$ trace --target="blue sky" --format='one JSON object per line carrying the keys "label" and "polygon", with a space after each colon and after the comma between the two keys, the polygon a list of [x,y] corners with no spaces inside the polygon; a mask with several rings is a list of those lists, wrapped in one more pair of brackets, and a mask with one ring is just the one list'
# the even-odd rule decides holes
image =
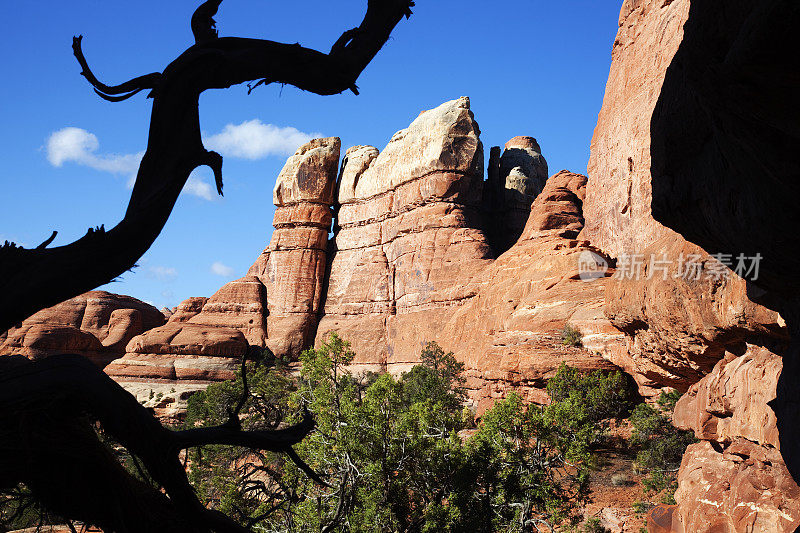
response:
{"label": "blue sky", "polygon": [[[273,210],[271,188],[290,151],[310,135],[340,136],[344,147],[368,143],[382,148],[396,131],[405,127],[422,111],[463,95],[470,96],[486,150],[518,134],[537,137],[553,174],[563,168],[585,173],[591,137],[602,101],[621,0],[514,0],[498,3],[474,0],[418,0],[412,20],[401,22],[390,41],[358,81],[362,95],[315,96],[290,87],[264,86],[248,96],[245,86],[205,93],[201,99],[201,126],[209,144],[225,155],[225,198],[212,196],[210,171],[199,171],[177,204],[170,221],[137,270],[104,289],[134,296],[160,306],[173,306],[189,296],[210,295],[226,282],[242,275],[270,240]],[[140,95],[116,105],[100,100],[81,76],[71,52],[71,36],[83,33],[85,54],[98,78],[110,84],[162,69],[193,42],[188,21],[199,1],[185,0],[73,0],[69,2],[16,2],[0,37],[4,53],[4,79],[0,87],[0,144],[2,148],[0,238],[33,247],[58,230],[56,245],[69,243],[97,224],[112,226],[122,218],[130,192],[128,183],[146,143],[151,101]],[[283,2],[264,0],[224,0],[217,18],[220,35],[263,38],[327,50],[343,31],[360,23],[366,0]]]}

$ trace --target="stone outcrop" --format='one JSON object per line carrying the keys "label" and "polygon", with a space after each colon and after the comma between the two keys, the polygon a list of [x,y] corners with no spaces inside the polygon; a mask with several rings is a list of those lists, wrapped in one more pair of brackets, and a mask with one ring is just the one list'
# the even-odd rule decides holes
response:
{"label": "stone outcrop", "polygon": [[300,351],[312,343],[322,305],[325,274],[328,258],[328,234],[330,230],[341,144],[338,138],[315,139],[303,146],[287,162],[277,179],[273,197],[276,208],[272,238],[270,244],[250,269],[249,274],[259,279],[266,288],[269,314],[267,321],[269,334],[266,343],[277,354],[284,354],[296,357]]}
{"label": "stone outcrop", "polygon": [[[575,240],[583,224],[581,209],[586,177],[563,171],[546,182],[546,165],[532,137],[517,137],[508,143],[505,158],[498,158],[496,170],[514,191],[526,193],[525,217],[515,227],[517,244],[495,261],[480,214],[487,208],[482,179],[482,143],[466,97],[421,114],[408,128],[395,135],[383,151],[363,146],[352,147],[345,156],[339,181],[334,253],[331,263],[324,312],[318,328],[317,341],[333,330],[351,342],[356,353],[355,370],[402,372],[418,362],[420,351],[428,341],[436,341],[466,363],[471,399],[480,411],[513,388],[532,401],[547,402],[544,386],[562,361],[588,370],[617,368],[594,352],[609,354],[624,349],[623,335],[603,316],[604,278],[583,282],[579,274],[580,255],[593,250],[587,242]],[[562,345],[561,333],[567,322],[581,329],[590,350]]]}
{"label": "stone outcrop", "polygon": [[548,179],[540,194],[536,197],[520,237],[524,240],[532,239],[540,232],[551,230],[562,230],[573,231],[577,235],[584,226],[583,207],[587,180],[586,176],[563,170]]}
{"label": "stone outcrop", "polygon": [[155,307],[128,296],[118,295],[102,291],[92,291],[38,312],[27,319],[18,327],[8,331],[0,346],[0,355],[21,355],[34,359],[61,353],[77,353],[87,357],[102,367],[125,353],[125,346],[131,338],[164,323],[164,316]]}
{"label": "stone outcrop", "polygon": [[211,383],[234,378],[242,357],[251,348],[269,347],[278,354],[296,356],[313,338],[322,298],[327,250],[327,238],[331,222],[340,146],[339,138],[316,139],[300,148],[288,161],[278,178],[274,191],[276,210],[272,240],[245,277],[226,284],[210,298],[196,297],[182,302],[171,315],[167,324],[137,337],[128,342],[125,356],[107,368],[106,372],[147,405],[155,408],[161,416],[176,416],[185,406],[185,401],[192,392],[206,387]]}
{"label": "stone outcrop", "polygon": [[165,325],[148,331],[130,340],[125,349],[125,356],[111,363],[104,371],[144,402],[151,402],[162,416],[174,416],[183,409],[189,394],[205,387],[210,383],[234,378],[242,357],[251,346],[264,347],[266,343],[266,289],[257,277],[248,276],[226,284],[210,298],[191,298],[181,303]]}
{"label": "stone outcrop", "polygon": [[796,51],[795,29],[800,23],[800,9],[792,0],[766,0],[756,3],[741,0],[726,3],[722,12],[703,2],[692,2],[682,42],[667,72],[652,119],[653,210],[656,218],[698,245],[723,253],[761,257],[758,277],[752,276],[751,294],[761,302],[781,312],[792,330],[793,344],[787,356],[775,403],[783,455],[794,478],[800,480],[800,386],[797,379],[800,372],[800,281],[797,276],[800,216],[795,202],[800,190],[800,162],[796,156],[800,135],[800,112],[798,105],[800,58]]}
{"label": "stone outcrop", "polygon": [[[529,401],[545,404],[548,400],[543,388],[562,363],[589,371],[597,369],[612,370],[618,367],[611,363],[625,349],[624,336],[603,315],[604,291],[607,278],[581,280],[580,265],[582,255],[597,253],[586,242],[570,238],[569,233],[552,232],[519,242],[479,275],[484,283],[474,298],[450,313],[439,332],[430,331],[430,340],[436,340],[447,349],[452,351],[466,363],[469,390],[480,411],[511,390],[517,390]],[[561,333],[567,324],[578,329],[583,337],[583,347],[564,346]]]}
{"label": "stone outcrop", "polygon": [[794,230],[800,223],[796,200],[800,192],[800,161],[797,157],[797,147],[800,143],[800,109],[798,105],[800,58],[793,33],[800,22],[800,11],[792,0],[765,0],[756,3],[740,0],[727,2],[721,12],[703,2],[691,2],[682,40],[667,70],[652,119],[653,210],[655,218],[706,249],[733,254],[763,255],[759,278],[754,283],[770,293],[761,297],[778,305],[796,309],[800,287],[796,273],[800,267],[800,235]]}
{"label": "stone outcrop", "polygon": [[171,323],[187,322],[202,311],[203,307],[209,299],[208,297],[190,297],[178,305],[170,316],[168,320]]}
{"label": "stone outcrop", "polygon": [[675,424],[684,429],[692,429],[701,442],[690,446],[683,459],[679,474],[679,488],[676,494],[678,505],[673,517],[673,530],[702,533],[721,531],[748,531],[768,533],[794,532],[800,525],[800,488],[793,480],[782,457],[776,415],[767,403],[775,399],[778,379],[782,369],[782,359],[764,347],[746,346],[745,352],[739,356],[729,353],[716,365],[712,373],[693,386],[679,401],[674,414]]}
{"label": "stone outcrop", "polygon": [[[585,176],[563,171],[549,178],[534,202],[522,235],[518,242],[476,276],[480,288],[474,297],[450,313],[440,332],[431,332],[432,338],[455,353],[466,363],[469,392],[481,411],[513,388],[529,401],[545,404],[548,400],[544,387],[562,363],[585,370],[612,370],[618,368],[611,362],[625,351],[624,335],[605,318],[603,311],[605,285],[614,270],[608,270],[601,276],[582,277],[582,262],[588,258],[606,261],[588,242],[575,239],[582,226],[581,208],[586,180]],[[561,333],[566,325],[579,329],[582,336],[582,347],[564,346]]]}
{"label": "stone outcrop", "polygon": [[187,323],[222,328],[238,329],[243,334],[249,345],[260,347],[266,346],[267,334],[267,291],[260,279],[254,276],[248,276],[228,283],[202,304],[201,312],[184,320],[190,309],[184,308],[183,315],[169,322],[178,322],[183,321]]}
{"label": "stone outcrop", "polygon": [[782,368],[782,359],[764,347],[748,346],[744,354],[738,356],[730,353],[717,363],[712,372],[689,389],[676,406],[674,417],[677,427],[693,430],[698,438],[722,444],[728,444],[738,438],[745,438],[751,441],[779,448],[775,414],[768,403],[776,397],[776,384]]}
{"label": "stone outcrop", "polygon": [[[745,354],[746,343],[769,346],[782,353],[789,335],[782,317],[754,302],[770,302],[770,298],[737,275],[737,255],[755,257],[765,240],[785,251],[793,247],[766,237],[765,226],[784,235],[796,210],[781,206],[793,197],[797,159],[780,151],[797,144],[796,128],[772,128],[779,123],[786,125],[786,100],[780,94],[788,85],[774,82],[792,70],[762,76],[771,70],[751,69],[752,51],[768,48],[789,35],[765,37],[766,20],[790,9],[787,2],[728,2],[721,11],[691,0],[626,0],[622,7],[609,80],[592,145],[584,213],[586,225],[581,235],[616,260],[617,276],[607,283],[606,312],[612,323],[627,334],[629,356],[617,361],[645,387],[671,386],[688,393],[675,415],[681,423],[695,429],[704,441],[689,448],[680,469],[675,531],[793,531],[796,526],[796,489],[777,446],[774,414],[763,402],[775,391],[775,363],[757,362],[765,354],[752,348]],[[679,270],[690,257],[697,274],[687,275]],[[761,99],[753,87],[765,87],[776,99]],[[782,266],[782,273],[793,272],[795,256]],[[767,108],[783,101],[780,117]],[[763,225],[764,212],[782,213]],[[751,116],[750,100],[759,100]],[[786,161],[789,166],[768,167]]]}
{"label": "stone outcrop", "polygon": [[541,192],[549,176],[547,163],[541,152],[538,142],[533,137],[519,136],[513,138],[506,143],[501,155],[499,147],[492,147],[484,193],[484,202],[488,215],[487,230],[492,247],[498,256],[510,248],[520,237],[529,217],[532,202]]}
{"label": "stone outcrop", "polygon": [[148,407],[152,407],[161,418],[176,418],[184,411],[189,396],[196,391],[205,389],[210,383],[234,379],[242,357],[250,348],[244,333],[238,329],[185,322],[170,322],[132,339],[127,346],[125,356],[114,361],[105,368],[105,372]]}

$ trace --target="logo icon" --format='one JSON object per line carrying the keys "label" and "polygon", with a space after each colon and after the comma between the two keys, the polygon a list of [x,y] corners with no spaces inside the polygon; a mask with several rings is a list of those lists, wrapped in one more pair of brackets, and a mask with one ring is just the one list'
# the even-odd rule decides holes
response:
{"label": "logo icon", "polygon": [[602,278],[606,276],[609,269],[608,261],[604,257],[597,253],[585,249],[580,255],[578,268],[579,274],[579,278],[584,281],[591,281],[595,279]]}

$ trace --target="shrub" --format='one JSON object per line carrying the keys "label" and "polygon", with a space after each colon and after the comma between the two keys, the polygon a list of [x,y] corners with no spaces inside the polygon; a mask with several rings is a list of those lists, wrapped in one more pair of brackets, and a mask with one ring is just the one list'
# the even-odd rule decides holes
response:
{"label": "shrub", "polygon": [[601,522],[599,518],[591,518],[587,519],[582,528],[582,533],[610,533],[610,530],[602,526]]}
{"label": "shrub", "polygon": [[633,503],[633,509],[636,515],[640,516],[646,513],[655,506],[649,502],[639,500]]}
{"label": "shrub", "polygon": [[581,331],[569,324],[566,324],[562,331],[562,344],[568,346],[578,347],[582,346],[582,336]]}
{"label": "shrub", "polygon": [[[592,447],[603,430],[602,418],[628,409],[630,401],[621,373],[581,373],[563,365],[548,388],[554,400],[548,407],[527,404],[516,393],[497,403],[476,423],[470,410],[465,408],[463,365],[434,342],[427,344],[421,354],[422,363],[398,377],[388,375],[353,376],[347,369],[354,356],[349,344],[333,333],[317,348],[302,353],[300,376],[292,376],[285,366],[248,363],[247,379],[251,392],[242,411],[242,425],[247,429],[277,428],[279,424],[297,422],[305,406],[315,415],[316,429],[293,449],[329,486],[316,485],[286,455],[211,445],[189,452],[190,480],[204,503],[262,531],[347,531],[351,533],[381,531],[473,531],[477,533],[518,530],[520,525],[544,521],[557,524],[573,515],[575,506],[585,498]],[[185,427],[224,423],[244,392],[243,378],[215,385],[190,397]],[[458,434],[466,428],[475,428],[471,437],[463,438]]]}
{"label": "shrub", "polygon": [[633,405],[633,393],[625,376],[621,371],[607,372],[598,370],[586,373],[562,363],[556,374],[547,384],[547,392],[553,402],[578,404],[579,416],[584,417],[593,422],[598,422],[605,419],[626,417]]}
{"label": "shrub", "polygon": [[692,431],[680,430],[674,427],[671,421],[671,416],[680,393],[674,392],[661,394],[657,402],[658,409],[644,403],[638,405],[629,417],[635,431],[630,442],[639,448],[634,464],[637,471],[649,473],[642,482],[647,492],[662,493],[662,502],[674,502],[674,493],[677,488],[677,472],[687,446],[697,441]]}

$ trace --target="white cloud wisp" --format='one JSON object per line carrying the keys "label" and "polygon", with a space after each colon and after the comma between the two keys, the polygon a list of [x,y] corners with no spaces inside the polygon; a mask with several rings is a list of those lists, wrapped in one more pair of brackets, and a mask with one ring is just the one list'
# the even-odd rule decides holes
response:
{"label": "white cloud wisp", "polygon": [[226,265],[220,262],[214,262],[210,268],[211,273],[221,277],[230,278],[234,276],[235,271],[233,268]]}
{"label": "white cloud wisp", "polygon": [[231,124],[226,125],[220,133],[206,137],[204,141],[209,148],[218,151],[224,156],[255,160],[272,155],[288,156],[294,154],[299,147],[313,139],[323,135],[319,133],[310,134],[302,132],[293,127],[280,127],[270,124],[265,124],[256,118],[237,125]]}

